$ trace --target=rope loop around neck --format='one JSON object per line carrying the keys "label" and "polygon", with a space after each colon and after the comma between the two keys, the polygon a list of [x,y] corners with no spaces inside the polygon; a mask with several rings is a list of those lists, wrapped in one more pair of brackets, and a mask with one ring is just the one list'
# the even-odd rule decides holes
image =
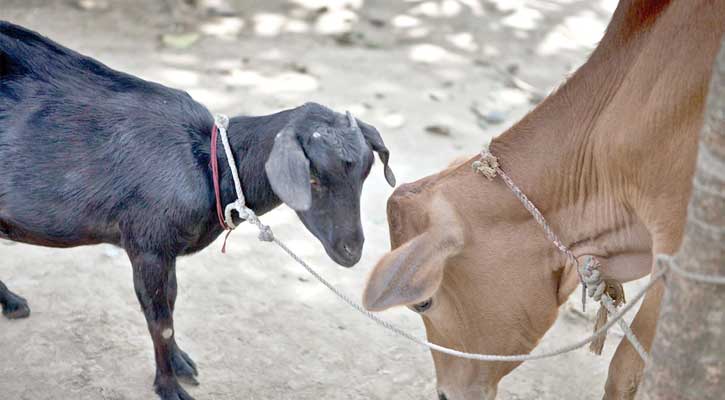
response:
{"label": "rope loop around neck", "polygon": [[[274,236],[270,227],[261,223],[253,210],[246,205],[246,200],[244,195],[237,165],[235,161],[228,136],[229,117],[218,113],[214,117],[214,128],[212,134],[212,146],[215,147],[217,134],[221,139],[227,161],[227,164],[232,176],[237,199],[231,203],[227,204],[224,208],[223,219],[220,215],[221,224],[228,232],[221,252],[225,252],[226,246],[226,241],[230,233],[238,226],[234,221],[233,211],[236,211],[239,219],[253,223],[259,230],[259,240],[270,242],[274,241]],[[215,190],[217,194],[217,207],[221,208],[221,202],[219,194],[218,169],[215,173]],[[214,166],[216,161],[216,152],[212,151]]]}
{"label": "rope loop around neck", "polygon": [[[554,245],[575,267],[582,287],[582,310],[586,311],[586,298],[591,297],[600,302],[600,307],[612,314],[616,314],[616,304],[606,291],[607,285],[601,277],[599,260],[590,256],[582,266],[572,251],[560,240],[543,215],[535,205],[500,167],[497,157],[492,154],[488,148],[484,148],[479,159],[472,164],[474,171],[480,173],[490,181],[498,175],[530,214],[541,227],[545,235]],[[648,356],[645,350],[629,327],[621,320],[620,325],[626,336],[643,360],[647,360]],[[593,351],[601,353],[600,345],[604,345],[602,339]],[[595,324],[595,331],[597,326],[603,324]]]}

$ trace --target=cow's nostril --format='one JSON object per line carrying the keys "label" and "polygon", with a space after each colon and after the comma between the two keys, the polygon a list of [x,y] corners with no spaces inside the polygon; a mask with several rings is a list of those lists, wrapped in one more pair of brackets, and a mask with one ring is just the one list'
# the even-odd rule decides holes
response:
{"label": "cow's nostril", "polygon": [[353,251],[352,247],[348,244],[344,244],[343,247],[344,251],[349,255],[353,255]]}

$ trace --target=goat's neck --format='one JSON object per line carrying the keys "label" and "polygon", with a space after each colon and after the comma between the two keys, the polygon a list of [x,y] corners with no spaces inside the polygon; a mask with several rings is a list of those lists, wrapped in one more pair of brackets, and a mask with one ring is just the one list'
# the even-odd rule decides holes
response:
{"label": "goat's neck", "polygon": [[[265,164],[271,151],[279,127],[284,125],[285,114],[280,113],[269,116],[257,117],[236,117],[231,119],[228,131],[229,140],[235,159],[243,191],[247,205],[259,215],[263,214],[279,206],[282,202],[274,193],[268,180],[265,170]],[[224,154],[224,150],[220,140],[219,146],[220,186],[223,206],[237,200],[233,178]]]}

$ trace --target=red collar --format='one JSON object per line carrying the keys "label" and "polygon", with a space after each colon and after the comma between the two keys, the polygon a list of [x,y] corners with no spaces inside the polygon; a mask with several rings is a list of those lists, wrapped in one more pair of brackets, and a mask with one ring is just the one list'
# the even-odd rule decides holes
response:
{"label": "red collar", "polygon": [[210,155],[211,161],[212,177],[216,201],[216,205],[218,221],[223,230],[231,230],[231,228],[226,224],[221,200],[220,187],[220,179],[217,150],[218,138],[219,133],[217,125],[215,121],[212,128],[211,137],[211,144]]}
{"label": "red collar", "polygon": [[212,177],[215,195],[218,221],[223,230],[227,231],[221,251],[222,253],[226,253],[226,246],[228,238],[232,231],[232,228],[227,225],[224,218],[223,206],[222,206],[220,190],[220,178],[218,160],[217,148],[219,132],[215,121],[211,132],[210,161],[212,172]]}

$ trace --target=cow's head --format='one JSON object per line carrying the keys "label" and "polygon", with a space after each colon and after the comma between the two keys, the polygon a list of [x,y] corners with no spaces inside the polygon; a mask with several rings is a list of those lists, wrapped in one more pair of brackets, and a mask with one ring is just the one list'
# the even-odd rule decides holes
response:
{"label": "cow's head", "polygon": [[[571,267],[565,267],[563,260],[527,212],[500,180],[490,182],[473,173],[469,163],[398,188],[388,202],[388,213],[393,251],[384,256],[371,273],[364,294],[364,305],[369,310],[378,311],[397,306],[406,306],[420,314],[424,322],[428,339],[434,343],[472,353],[519,354],[530,352],[555,320],[558,307],[576,286],[577,278]],[[498,381],[519,364],[513,363],[489,363],[467,360],[433,352],[440,398],[451,400],[495,399]]]}
{"label": "cow's head", "polygon": [[353,266],[360,258],[364,241],[360,217],[360,197],[363,184],[369,173],[374,160],[373,152],[377,153],[383,163],[386,179],[391,186],[395,186],[395,178],[388,165],[389,153],[378,131],[372,126],[356,119],[350,113],[340,114],[316,103],[308,103],[292,111],[293,116],[282,130],[277,135],[266,166],[267,177],[275,194],[286,204],[296,211],[304,225],[320,240],[329,256],[338,264],[348,267]]}

